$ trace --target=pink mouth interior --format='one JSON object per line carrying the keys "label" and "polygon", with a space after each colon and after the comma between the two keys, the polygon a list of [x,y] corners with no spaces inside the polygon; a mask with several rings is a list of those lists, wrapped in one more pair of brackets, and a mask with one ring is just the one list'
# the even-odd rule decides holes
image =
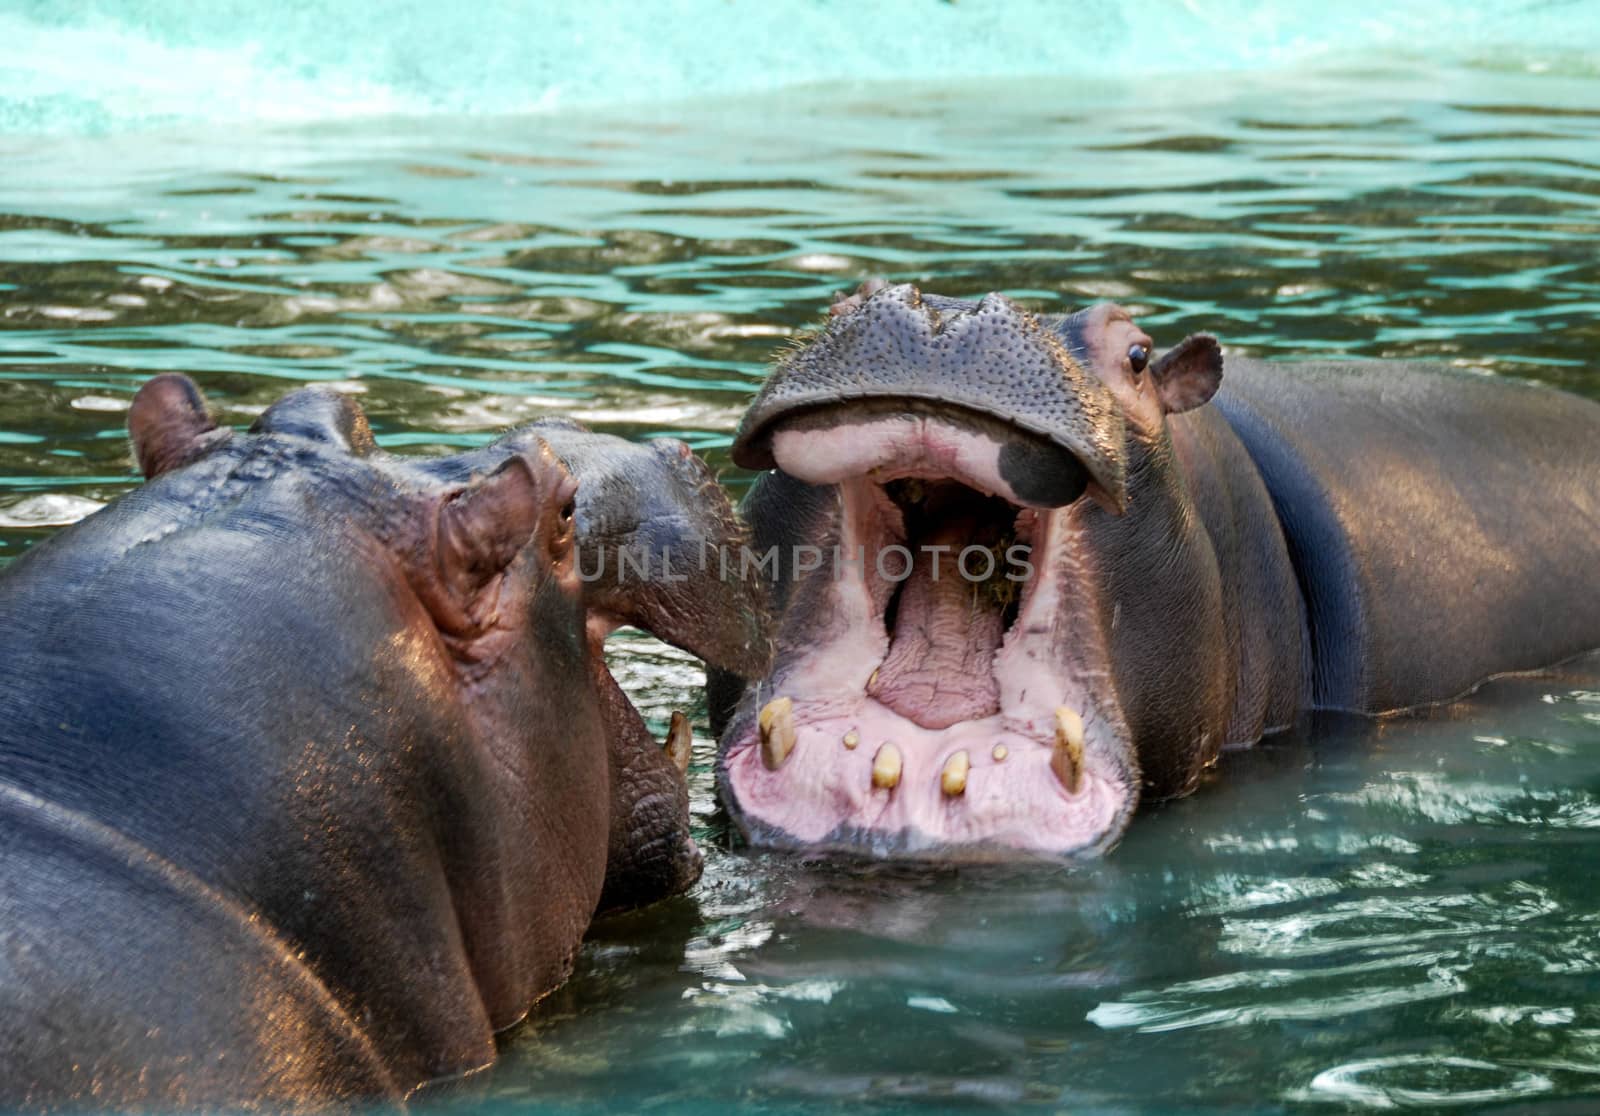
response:
{"label": "pink mouth interior", "polygon": [[[928,416],[894,416],[774,437],[779,468],[807,482],[837,484],[841,502],[838,551],[858,564],[826,562],[812,577],[827,578],[827,623],[794,623],[807,645],[780,646],[778,666],[754,706],[787,697],[793,704],[794,747],[775,770],[764,757],[754,716],[727,752],[724,775],[746,829],[757,840],[905,855],[929,851],[975,858],[1020,853],[1059,854],[1096,846],[1115,830],[1132,803],[1125,767],[1111,760],[1126,743],[1103,667],[1099,638],[1079,592],[1069,509],[1022,508],[998,467],[1001,446],[987,437]],[[1058,706],[1078,713],[1085,723],[1085,760],[1076,787],[1068,787],[1051,769]],[[903,764],[893,788],[873,785],[874,761],[885,742],[897,747]],[[963,751],[968,765],[964,788],[953,795],[946,786],[946,764]],[[995,573],[971,550],[965,570],[956,561],[965,547],[985,547],[995,554]],[[907,578],[902,554],[877,555],[897,544],[915,555]],[[924,546],[948,546],[936,559]]]}

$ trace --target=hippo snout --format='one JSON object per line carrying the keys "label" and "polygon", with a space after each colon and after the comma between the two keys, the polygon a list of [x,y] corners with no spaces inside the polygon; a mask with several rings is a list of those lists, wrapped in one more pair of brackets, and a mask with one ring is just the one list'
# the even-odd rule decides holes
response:
{"label": "hippo snout", "polygon": [[736,464],[752,469],[780,468],[812,483],[832,483],[831,471],[939,469],[958,461],[984,491],[1035,506],[1058,506],[1074,499],[1092,484],[1095,496],[1116,510],[1125,504],[1124,433],[1120,409],[1107,387],[1071,353],[1059,335],[1002,295],[991,294],[974,305],[924,296],[912,285],[879,287],[844,312],[836,312],[818,336],[779,363],[742,420],[731,451]]}

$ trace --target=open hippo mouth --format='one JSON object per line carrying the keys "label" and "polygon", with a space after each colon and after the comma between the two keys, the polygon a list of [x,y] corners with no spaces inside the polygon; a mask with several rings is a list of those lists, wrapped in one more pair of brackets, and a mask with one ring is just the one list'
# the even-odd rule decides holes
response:
{"label": "open hippo mouth", "polygon": [[[789,398],[776,407],[759,398],[735,448],[736,461],[778,467],[762,483],[804,482],[791,488],[816,502],[813,554],[784,555],[795,573],[780,626],[776,666],[763,686],[747,694],[728,727],[718,773],[736,824],[757,844],[976,860],[1099,850],[1119,835],[1138,798],[1137,764],[1111,678],[1100,609],[1077,537],[1083,515],[1120,503],[1122,479],[1097,416],[1094,383],[1056,377],[1090,398],[1083,423],[1031,422],[1027,408],[932,399],[879,384],[871,398],[828,403],[783,383]],[[890,306],[930,320],[935,337],[953,329],[911,294]],[[968,320],[986,311],[1020,313],[1002,299],[985,301]],[[893,289],[868,303],[861,316],[898,291]],[[1052,356],[1077,369],[1063,350]]]}

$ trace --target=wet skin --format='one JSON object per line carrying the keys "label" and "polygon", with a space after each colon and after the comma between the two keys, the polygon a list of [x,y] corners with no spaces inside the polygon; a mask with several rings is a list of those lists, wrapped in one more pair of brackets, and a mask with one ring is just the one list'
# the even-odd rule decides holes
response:
{"label": "wet skin", "polygon": [[1071,315],[1031,315],[998,295],[972,303],[874,283],[837,304],[826,328],[781,361],[748,412],[733,449],[737,463],[764,471],[744,505],[758,550],[778,546],[776,665],[758,685],[712,672],[713,724],[720,724],[719,787],[732,819],[754,844],[945,860],[1053,856],[1108,849],[1141,801],[1187,795],[1223,748],[1247,745],[1316,708],[1380,715],[1454,699],[1495,674],[1540,669],[1600,645],[1600,602],[1585,587],[1600,559],[1600,406],[1546,388],[1413,363],[1226,363],[1215,338],[1192,335],[1163,355],[1123,309],[1105,303]]}
{"label": "wet skin", "polygon": [[581,581],[577,561],[589,525],[731,546],[732,511],[681,442],[634,447],[569,425],[520,429],[484,449],[439,459],[391,457],[377,449],[356,404],[314,388],[287,395],[242,435],[214,427],[192,382],[164,375],[144,386],[130,410],[130,434],[149,483],[34,548],[0,575],[0,622],[7,634],[0,711],[0,1108],[268,1105],[292,1109],[357,1098],[399,1100],[422,1082],[483,1067],[494,1058],[493,1037],[564,979],[596,906],[646,903],[690,886],[701,868],[688,828],[682,731],[664,754],[606,671],[599,647],[607,626],[630,621],[726,667],[763,661],[757,598],[741,586],[698,587],[692,607],[645,586]]}

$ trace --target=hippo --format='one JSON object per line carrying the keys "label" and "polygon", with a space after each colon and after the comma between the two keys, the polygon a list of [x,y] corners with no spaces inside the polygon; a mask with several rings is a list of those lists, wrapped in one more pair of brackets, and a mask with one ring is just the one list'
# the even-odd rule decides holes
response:
{"label": "hippo", "polygon": [[312,387],[284,396],[243,433],[216,426],[192,381],[169,374],[149,380],[132,400],[128,425],[145,484],[31,549],[0,573],[0,628],[7,636],[0,682],[0,1109],[318,1106],[354,1100],[400,1102],[420,1084],[487,1066],[496,1035],[564,980],[596,909],[644,903],[688,888],[701,871],[686,812],[687,724],[676,717],[663,750],[606,670],[600,641],[618,623],[634,623],[726,669],[764,663],[766,643],[756,587],[586,580],[578,567],[587,532],[735,545],[735,516],[704,465],[679,441],[631,445],[558,422],[523,427],[481,449],[441,458],[391,456],[378,448],[360,407],[347,396]]}
{"label": "hippo", "polygon": [[1097,854],[1115,844],[1139,804],[1190,794],[1223,749],[1246,746],[1320,709],[1380,717],[1458,699],[1494,675],[1540,669],[1600,646],[1600,405],[1546,387],[1427,364],[1383,361],[1273,362],[1228,357],[1212,335],[1192,334],[1161,354],[1125,308],[1104,303],[1070,314],[1030,313],[997,293],[973,302],[871,283],[836,304],[825,327],[781,359],[745,414],[731,450],[736,464],[761,471],[743,503],[757,557],[769,569],[777,648],[773,669],[757,682],[714,671],[709,680],[720,796],[735,827],[755,846],[953,861]]}

